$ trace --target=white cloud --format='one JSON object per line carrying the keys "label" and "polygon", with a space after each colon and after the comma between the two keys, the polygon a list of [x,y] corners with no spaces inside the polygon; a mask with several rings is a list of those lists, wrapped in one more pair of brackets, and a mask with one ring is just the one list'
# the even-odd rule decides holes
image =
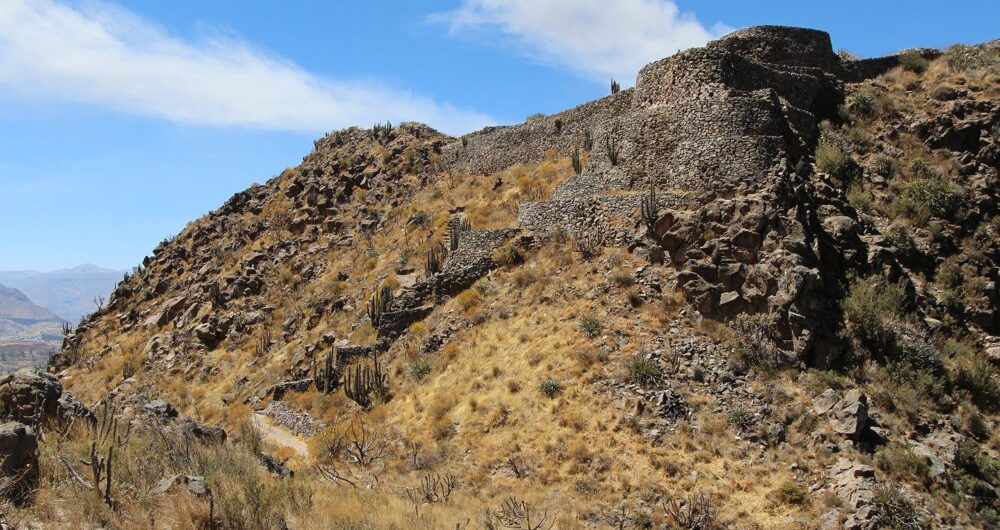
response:
{"label": "white cloud", "polygon": [[270,55],[236,39],[218,37],[196,42],[185,41],[128,11],[106,3],[89,2],[78,8],[48,0],[1,0],[0,5],[0,85],[9,94],[36,99],[93,104],[120,111],[186,123],[320,132],[351,125],[367,126],[376,121],[422,121],[449,133],[465,132],[493,122],[490,117],[376,83],[327,79],[307,72],[290,61]]}
{"label": "white cloud", "polygon": [[462,0],[462,5],[456,10],[434,18],[448,22],[452,32],[481,29],[493,29],[513,38],[518,46],[537,59],[571,68],[592,79],[607,81],[612,77],[626,84],[631,84],[639,70],[646,64],[684,49],[702,45],[728,30],[725,26],[718,25],[711,29],[704,27],[691,14],[681,13],[674,2],[666,0]]}

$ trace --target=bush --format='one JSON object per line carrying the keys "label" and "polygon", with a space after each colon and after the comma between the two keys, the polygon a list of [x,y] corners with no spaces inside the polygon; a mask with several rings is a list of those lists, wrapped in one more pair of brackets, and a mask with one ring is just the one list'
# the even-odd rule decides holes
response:
{"label": "bush", "polygon": [[842,138],[828,131],[824,131],[821,135],[820,139],[817,145],[815,156],[816,166],[820,171],[842,179],[847,180],[852,176],[852,171],[855,164]]}
{"label": "bush", "polygon": [[418,357],[410,367],[410,375],[414,380],[419,381],[425,378],[432,371],[432,367],[428,361],[422,357]]}
{"label": "bush", "polygon": [[873,527],[897,530],[919,530],[924,528],[922,516],[900,487],[895,484],[883,481],[876,485],[873,501]]}
{"label": "bush", "polygon": [[808,493],[805,488],[793,480],[786,480],[779,488],[776,494],[778,500],[784,504],[793,505],[805,505],[809,500]]}
{"label": "bush", "polygon": [[846,107],[850,115],[856,118],[871,118],[874,114],[874,104],[872,96],[869,92],[863,91],[852,93],[848,98]]}
{"label": "bush", "polygon": [[491,259],[497,264],[504,267],[511,267],[522,263],[524,259],[523,251],[516,243],[512,243],[503,247],[502,247],[493,253]]}
{"label": "bush", "polygon": [[600,321],[592,313],[581,317],[579,323],[581,331],[589,338],[596,338],[601,334],[603,327]]}
{"label": "bush", "polygon": [[925,339],[913,337],[908,337],[899,342],[897,350],[897,360],[917,370],[928,372],[932,374],[939,375],[944,373],[944,365],[937,349]]}
{"label": "bush", "polygon": [[476,289],[468,289],[460,293],[456,298],[463,309],[467,311],[479,305],[481,301],[481,295]]}
{"label": "bush", "polygon": [[893,444],[882,449],[875,455],[875,462],[878,467],[898,479],[906,479],[913,480],[923,483],[929,478],[930,468],[927,458],[915,454],[906,447],[898,444]]}
{"label": "bush", "polygon": [[965,198],[965,191],[959,186],[946,181],[939,176],[915,179],[907,184],[898,198],[894,201],[891,209],[895,215],[903,214],[913,218],[919,218],[926,217],[925,211],[942,218],[947,218],[960,207]]}
{"label": "bush", "polygon": [[778,356],[780,352],[775,342],[774,321],[770,314],[763,313],[751,315],[744,313],[737,316],[730,326],[737,340],[735,345],[737,354],[742,361],[751,366],[772,366],[777,365],[779,360]]}
{"label": "bush", "polygon": [[956,373],[956,385],[964,390],[968,391],[980,408],[989,411],[995,411],[1000,409],[1000,384],[995,370],[988,360],[976,355],[971,355],[963,358],[959,361]]}
{"label": "bush", "polygon": [[630,382],[645,388],[650,388],[655,386],[660,382],[661,374],[661,370],[659,364],[655,361],[648,359],[641,352],[633,356],[626,362],[625,366]]}
{"label": "bush", "polygon": [[929,63],[926,59],[924,59],[918,51],[909,51],[899,56],[899,64],[904,69],[916,73],[922,73],[927,70]]}
{"label": "bush", "polygon": [[872,170],[875,174],[885,178],[889,178],[896,172],[896,163],[894,159],[884,154],[877,154],[872,161]]}
{"label": "bush", "polygon": [[846,194],[847,202],[858,211],[864,213],[871,214],[874,210],[874,202],[871,194],[859,184],[855,184],[850,187]]}
{"label": "bush", "polygon": [[885,348],[892,345],[894,339],[893,324],[903,317],[906,300],[905,293],[901,287],[889,284],[879,277],[854,280],[851,284],[847,296],[840,302],[846,320],[845,331],[850,337],[858,339],[869,345],[876,345]]}
{"label": "bush", "polygon": [[909,228],[905,226],[896,224],[891,226],[887,232],[886,237],[889,243],[897,249],[897,251],[904,255],[912,255],[917,249],[913,236]]}
{"label": "bush", "polygon": [[558,395],[562,390],[561,384],[555,379],[550,378],[542,381],[539,385],[539,392],[546,397],[552,398]]}

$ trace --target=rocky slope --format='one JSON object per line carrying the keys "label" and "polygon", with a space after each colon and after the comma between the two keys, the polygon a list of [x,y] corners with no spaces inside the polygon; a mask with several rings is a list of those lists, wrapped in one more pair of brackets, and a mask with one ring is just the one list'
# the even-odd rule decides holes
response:
{"label": "rocky slope", "polygon": [[[489,128],[455,140],[418,124],[337,131],[319,140],[301,165],[236,196],[161,245],[66,342],[50,368],[88,404],[104,400],[126,409],[162,397],[193,418],[232,429],[242,421],[273,431],[267,451],[340,506],[387,506],[384,510],[338,508],[332,520],[388,527],[393,519],[428,528],[469,524],[485,507],[488,520],[523,515],[526,502],[562,528],[683,523],[685,510],[734,527],[985,527],[996,524],[998,363],[997,205],[1000,140],[1000,52],[994,44],[860,60],[834,54],[828,34],[797,28],[757,27],[645,66],[633,89],[519,126]],[[360,431],[379,447],[375,460],[350,450]],[[306,513],[274,504],[289,526],[310,527]],[[460,489],[462,502],[444,502],[443,482]],[[366,487],[366,498],[336,488]]]}

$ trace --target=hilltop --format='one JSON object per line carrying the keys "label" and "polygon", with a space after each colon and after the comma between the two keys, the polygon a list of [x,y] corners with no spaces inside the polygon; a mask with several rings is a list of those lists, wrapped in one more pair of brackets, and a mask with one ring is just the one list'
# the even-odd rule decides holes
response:
{"label": "hilltop", "polygon": [[117,410],[137,431],[116,450],[115,499],[96,499],[69,469],[88,454],[93,433],[70,425],[65,441],[41,446],[42,493],[25,517],[59,526],[68,512],[86,514],[82,526],[288,528],[582,528],[613,527],[855,528],[986,527],[997,524],[999,340],[1000,50],[995,43],[861,59],[834,52],[829,34],[808,29],[765,26],[745,29],[645,66],[634,87],[560,113],[452,138],[417,123],[341,130],[322,137],[300,165],[238,194],[160,245],[66,341],[49,366],[61,387],[94,410]]}

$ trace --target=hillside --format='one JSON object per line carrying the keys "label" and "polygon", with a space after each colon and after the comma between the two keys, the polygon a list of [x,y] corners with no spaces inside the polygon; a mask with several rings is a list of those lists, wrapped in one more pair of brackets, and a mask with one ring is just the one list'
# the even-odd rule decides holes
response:
{"label": "hillside", "polygon": [[[861,60],[833,52],[829,34],[800,28],[754,27],[645,66],[634,87],[560,113],[452,139],[418,123],[346,129],[321,137],[300,165],[242,192],[160,245],[66,341],[49,368],[87,406],[106,402],[139,425],[160,418],[116,449],[116,501],[97,501],[66,468],[88,455],[88,431],[67,429],[66,441],[41,444],[42,487],[33,507],[18,509],[24,520],[85,527],[376,528],[913,528],[988,528],[998,524],[999,323],[1000,47],[995,43]],[[178,443],[161,423],[186,418],[226,429],[224,446],[196,434]],[[175,474],[185,477],[187,494],[156,483]]]}
{"label": "hillside", "polygon": [[94,265],[84,264],[76,267],[46,272],[30,271],[0,271],[0,283],[16,288],[40,305],[49,309],[62,319],[75,324],[95,309],[95,300],[106,299],[122,276],[124,271],[103,268]]}
{"label": "hillside", "polygon": [[0,285],[0,318],[28,322],[47,322],[49,321],[58,322],[62,320],[47,309],[33,303],[29,298],[19,291],[15,289]]}

